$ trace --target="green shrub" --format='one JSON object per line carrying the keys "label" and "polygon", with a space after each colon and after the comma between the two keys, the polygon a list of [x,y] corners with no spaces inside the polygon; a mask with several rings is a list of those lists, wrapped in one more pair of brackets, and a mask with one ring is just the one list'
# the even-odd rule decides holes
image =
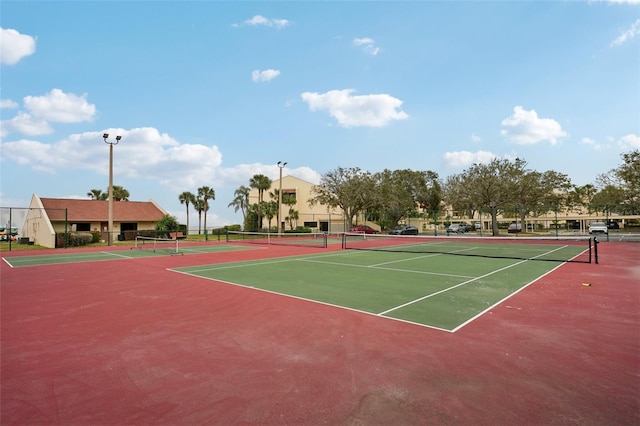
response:
{"label": "green shrub", "polygon": [[67,233],[60,233],[56,234],[56,247],[72,247],[85,246],[92,243],[94,239],[93,233],[89,232],[71,232]]}

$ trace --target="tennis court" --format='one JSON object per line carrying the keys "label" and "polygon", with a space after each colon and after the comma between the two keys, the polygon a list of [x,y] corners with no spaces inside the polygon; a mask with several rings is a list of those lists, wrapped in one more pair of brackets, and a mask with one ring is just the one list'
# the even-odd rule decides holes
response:
{"label": "tennis court", "polygon": [[[571,251],[554,242],[520,241],[505,252],[458,238],[429,241],[410,237],[396,241],[352,236],[323,248],[276,239],[268,245],[231,241],[192,247],[218,252],[179,256],[160,253],[120,262],[80,261],[19,268],[0,261],[1,285],[2,424],[370,424],[638,424],[638,288],[640,244],[607,241],[601,244],[599,265],[589,264],[584,240]],[[58,260],[108,249],[56,249]],[[44,252],[6,253],[10,262]],[[144,256],[119,246],[112,253]]]}
{"label": "tennis court", "polygon": [[20,267],[87,262],[92,262],[129,259],[160,256],[197,254],[223,252],[227,251],[255,249],[255,247],[229,244],[209,244],[187,243],[177,240],[138,237],[131,247],[119,250],[91,251],[76,251],[64,253],[10,257],[3,257],[3,261],[13,268]]}
{"label": "tennis court", "polygon": [[591,247],[586,240],[503,241],[499,243],[471,239],[402,237],[345,235],[343,251],[273,259],[172,269],[177,272],[262,290],[448,331],[455,331],[485,312],[567,261],[588,263]]}

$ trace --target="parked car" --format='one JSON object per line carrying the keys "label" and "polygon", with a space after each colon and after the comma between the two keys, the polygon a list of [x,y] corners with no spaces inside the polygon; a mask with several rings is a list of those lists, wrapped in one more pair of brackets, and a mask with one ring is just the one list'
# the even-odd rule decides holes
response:
{"label": "parked car", "polygon": [[517,223],[513,222],[515,223],[511,223],[508,228],[508,233],[517,233],[522,232],[522,225],[521,223]]}
{"label": "parked car", "polygon": [[607,225],[609,229],[620,229],[619,224],[618,222],[614,221],[609,221],[608,225]]}
{"label": "parked car", "polygon": [[482,229],[482,225],[481,222],[475,222],[474,224],[474,228],[477,232],[478,231]]}
{"label": "parked car", "polygon": [[349,232],[357,233],[372,234],[376,234],[379,232],[378,231],[368,226],[364,225],[358,225],[360,226],[355,226],[349,229]]}
{"label": "parked car", "polygon": [[466,226],[462,224],[451,224],[447,229],[447,233],[462,233],[467,232]]}
{"label": "parked car", "polygon": [[414,226],[410,225],[401,225],[394,228],[389,231],[389,234],[394,235],[418,235],[418,228]]}
{"label": "parked car", "polygon": [[589,234],[598,233],[602,233],[606,234],[608,233],[608,229],[607,225],[603,222],[592,222],[589,227]]}

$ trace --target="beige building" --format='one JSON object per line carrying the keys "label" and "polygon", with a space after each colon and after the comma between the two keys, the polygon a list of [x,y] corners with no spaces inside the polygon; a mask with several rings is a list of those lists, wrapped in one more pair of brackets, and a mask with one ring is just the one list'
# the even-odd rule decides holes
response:
{"label": "beige building", "polygon": [[[28,238],[30,243],[51,248],[56,247],[56,234],[62,234],[66,232],[102,232],[102,240],[107,240],[108,220],[108,201],[98,200],[51,198],[40,198],[37,194],[33,194],[21,234],[22,238]],[[156,223],[168,213],[152,200],[147,202],[125,201],[114,202],[113,216],[114,230],[114,239],[124,239],[124,232],[131,231],[154,230]]]}
{"label": "beige building", "polygon": [[[283,203],[281,207],[280,218],[281,226],[286,230],[300,226],[308,227],[317,232],[328,232],[332,233],[345,231],[345,225],[344,216],[342,210],[338,208],[333,209],[323,205],[319,205],[309,206],[309,200],[313,195],[311,191],[314,184],[290,175],[282,177],[282,182],[278,179],[273,180],[270,189],[264,192],[263,201],[278,201],[277,198],[272,198],[270,194],[276,195],[282,184],[282,194],[294,198],[297,202],[291,207],[298,212],[298,219],[294,221],[286,220],[289,216],[289,206]],[[252,204],[258,203],[258,189],[251,189],[249,196],[249,203]],[[273,218],[272,227],[276,226],[277,219]],[[265,218],[264,219],[263,227],[269,226]]]}

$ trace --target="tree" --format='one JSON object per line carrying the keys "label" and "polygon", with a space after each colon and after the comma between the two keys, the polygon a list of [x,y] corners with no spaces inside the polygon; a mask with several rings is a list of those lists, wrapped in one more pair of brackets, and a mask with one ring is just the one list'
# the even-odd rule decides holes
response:
{"label": "tree", "polygon": [[322,176],[319,184],[312,187],[311,192],[312,196],[309,200],[310,207],[318,204],[325,205],[333,208],[338,207],[344,211],[347,229],[353,225],[353,218],[359,214],[376,205],[376,184],[371,174],[358,168],[339,168],[329,172]]}
{"label": "tree", "polygon": [[265,202],[263,201],[261,206],[261,210],[268,221],[268,229],[271,229],[271,223],[272,219],[276,216],[277,212],[277,202],[273,201]]}
{"label": "tree", "polygon": [[177,220],[175,217],[167,214],[163,216],[163,218],[159,220],[156,224],[156,232],[159,237],[169,237],[170,232],[176,232],[179,227]]}
{"label": "tree", "polygon": [[521,164],[517,158],[513,164],[510,160],[494,158],[489,164],[482,164],[476,163],[452,180],[458,184],[473,189],[470,195],[471,199],[471,204],[480,208],[487,208],[490,212],[492,220],[492,228],[494,237],[499,234],[497,220],[497,215],[500,210],[511,206],[511,202],[515,188],[515,183],[519,168],[521,168]]}
{"label": "tree", "polygon": [[250,187],[258,190],[258,222],[259,228],[262,228],[262,216],[263,214],[261,210],[262,204],[264,200],[264,192],[270,188],[272,183],[271,179],[266,176],[262,174],[255,174],[250,180]]}
{"label": "tree", "polygon": [[410,215],[415,217],[418,213],[418,208],[435,212],[439,209],[441,198],[441,188],[437,180],[437,174],[433,172],[413,171],[408,169],[391,171],[386,169],[382,172],[373,176],[376,182],[375,198],[378,207],[384,214],[389,227],[393,227],[404,217]]}
{"label": "tree", "polygon": [[576,207],[581,208],[586,208],[589,214],[592,210],[593,198],[597,191],[596,186],[589,184],[585,184],[587,185],[579,186],[573,185],[567,194],[566,204],[568,208],[572,208]]}
{"label": "tree", "polygon": [[179,196],[179,200],[181,204],[185,204],[186,206],[186,222],[187,234],[189,230],[189,206],[190,204],[194,204],[195,200],[195,195],[188,191],[184,191],[186,192],[182,192]]}
{"label": "tree", "polygon": [[202,214],[205,210],[205,204],[202,198],[198,195],[195,200],[193,204],[194,204],[194,208],[198,213],[198,234],[201,234],[202,216]]}
{"label": "tree", "polygon": [[87,194],[91,199],[96,200],[106,200],[108,196],[108,194],[102,192],[102,190],[98,189],[91,189]]}
{"label": "tree", "polygon": [[299,212],[296,210],[290,207],[288,216],[285,218],[289,223],[291,231],[295,229],[297,224],[297,220],[299,219]]}
{"label": "tree", "polygon": [[[617,168],[612,170],[607,174],[598,176],[598,186],[602,192],[607,188],[607,194],[603,194],[600,201],[608,200],[607,205],[616,201],[619,205],[615,207],[620,213],[633,214],[640,214],[640,150],[637,149],[630,152],[622,154],[623,163]],[[615,188],[620,192],[615,196],[612,195],[613,189],[611,188]]]}
{"label": "tree", "polygon": [[207,224],[207,213],[209,209],[208,199],[215,200],[215,190],[207,186],[203,186],[198,189],[198,194],[203,201],[204,221],[204,229],[206,234]]}
{"label": "tree", "polygon": [[114,201],[129,201],[129,195],[130,197],[129,191],[123,188],[122,186],[118,186],[114,185],[113,188],[113,195]]}
{"label": "tree", "polygon": [[249,204],[249,198],[250,188],[243,185],[234,191],[234,198],[231,203],[228,204],[228,207],[234,207],[234,211],[236,212],[241,209],[243,216],[243,223],[246,230],[247,226],[247,219],[246,215]]}

